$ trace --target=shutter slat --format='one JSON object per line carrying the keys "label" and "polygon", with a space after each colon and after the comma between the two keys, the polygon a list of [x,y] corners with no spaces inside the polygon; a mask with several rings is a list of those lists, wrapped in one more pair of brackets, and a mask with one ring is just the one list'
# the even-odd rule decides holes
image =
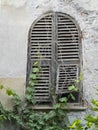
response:
{"label": "shutter slat", "polygon": [[38,83],[38,86],[36,86],[35,90],[39,90],[43,88],[41,87],[44,87],[44,89],[48,89],[49,88],[45,86],[49,84],[41,84],[39,85]]}
{"label": "shutter slat", "polygon": [[33,95],[38,96],[44,96],[48,95],[49,96],[47,92],[46,93],[38,92],[35,91],[35,94]]}
{"label": "shutter slat", "polygon": [[35,30],[37,29],[40,30],[38,29],[43,30],[43,29],[47,30],[47,31],[52,29],[52,26],[44,25],[45,26],[38,25],[32,29]]}
{"label": "shutter slat", "polygon": [[44,30],[43,27],[36,27],[35,29],[34,27],[32,31],[43,31],[43,30],[47,32],[47,31],[51,31],[52,28],[50,27],[51,28],[46,27],[48,28],[44,27]]}
{"label": "shutter slat", "polygon": [[44,33],[45,34],[51,33],[51,29],[49,30],[45,29],[43,30],[35,29],[37,30],[31,30],[33,31],[32,34],[36,33],[35,34],[37,33],[40,34]]}
{"label": "shutter slat", "polygon": [[77,35],[77,30],[71,30],[71,33],[70,30],[66,31],[68,32],[61,31],[61,33],[59,30],[58,34],[75,34],[76,33]]}
{"label": "shutter slat", "polygon": [[57,31],[71,31],[69,30],[75,31],[78,29],[74,27],[75,28],[73,28],[69,26],[70,27],[62,28],[64,27],[58,29],[60,30]]}
{"label": "shutter slat", "polygon": [[67,37],[65,36],[70,37],[74,36],[72,37],[78,37],[78,34],[76,33],[70,33],[72,34],[65,32],[67,33],[59,34],[60,37]]}
{"label": "shutter slat", "polygon": [[59,54],[57,55],[62,55],[62,53],[66,54],[64,55],[74,53],[78,53],[78,48],[69,48],[65,49],[67,48],[63,49],[65,48],[61,49],[59,48],[58,52]]}
{"label": "shutter slat", "polygon": [[37,46],[35,46],[31,47],[32,51],[34,48],[35,50],[39,48],[39,49],[43,49],[47,50],[52,51],[48,49],[50,49],[50,46],[46,46],[43,48],[40,46],[41,47]]}
{"label": "shutter slat", "polygon": [[47,43],[47,40],[51,40],[51,37],[48,37],[48,35],[44,37],[31,37],[31,40],[43,40],[41,41],[46,40]]}
{"label": "shutter slat", "polygon": [[51,34],[51,30],[50,32],[49,30],[47,34],[44,30],[44,32],[42,31],[38,32],[40,31],[34,31],[31,36],[35,36],[33,35],[38,36],[43,36],[47,35],[50,36],[48,35],[52,36]]}
{"label": "shutter slat", "polygon": [[[63,45],[61,46],[65,45],[69,45],[68,46],[71,45],[76,45],[74,44],[79,45],[78,42],[78,40],[67,40],[65,41],[58,41],[58,45]],[[69,44],[69,43],[70,43],[71,44]]]}
{"label": "shutter slat", "polygon": [[69,22],[71,21],[68,19],[63,18],[59,18],[58,21],[59,23],[63,23],[62,22],[64,23]]}
{"label": "shutter slat", "polygon": [[67,39],[72,40],[78,40],[78,37],[59,37],[58,40],[59,42],[61,40],[66,41],[66,39],[69,40]]}
{"label": "shutter slat", "polygon": [[46,44],[43,43],[45,42],[35,43],[37,42],[32,43],[31,41],[31,47],[35,47],[36,46],[40,48],[40,47],[44,46],[45,47],[49,47],[47,46],[51,47],[51,43],[46,42],[48,43]]}
{"label": "shutter slat", "polygon": [[36,31],[35,31],[31,33],[32,35],[30,36],[38,36],[43,37],[41,36],[45,37],[45,35],[52,36],[51,33],[51,31],[48,31],[48,33],[41,31],[42,32]]}
{"label": "shutter slat", "polygon": [[41,25],[43,25],[41,27],[44,25],[48,25],[46,26],[52,25],[51,21],[49,22],[45,21],[47,22],[43,21],[45,22],[40,22],[36,23],[36,26]]}
{"label": "shutter slat", "polygon": [[59,44],[58,42],[58,48],[59,46],[58,50],[61,49],[73,49],[71,48],[78,49],[79,48],[79,44],[77,43],[69,43],[61,44],[63,43]]}
{"label": "shutter slat", "polygon": [[51,44],[51,40],[42,40],[42,41],[39,39],[34,40],[36,39],[32,40],[34,39],[30,40],[31,43],[39,43],[37,44],[42,43],[46,43],[46,44],[50,42]]}
{"label": "shutter slat", "polygon": [[[68,23],[69,25],[71,24],[75,26],[74,23],[72,21],[68,21],[68,22],[67,21],[66,22],[65,21],[62,22],[62,20],[60,21],[60,20],[58,21],[58,27],[59,25],[67,25]],[[60,23],[61,22],[61,23]]]}
{"label": "shutter slat", "polygon": [[73,24],[68,24],[64,23],[66,24],[62,23],[64,24],[58,24],[58,30],[66,28],[64,29],[69,28],[75,29],[74,28],[76,29],[76,26]]}

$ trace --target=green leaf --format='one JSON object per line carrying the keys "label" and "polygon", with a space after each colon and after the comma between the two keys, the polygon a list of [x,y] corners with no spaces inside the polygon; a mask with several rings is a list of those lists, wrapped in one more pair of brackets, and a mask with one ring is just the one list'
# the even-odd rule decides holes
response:
{"label": "green leaf", "polygon": [[64,116],[64,118],[66,114],[65,111],[64,111],[60,109],[61,110],[58,110],[59,117],[60,116]]}
{"label": "green leaf", "polygon": [[0,86],[1,91],[4,87],[3,85],[0,85]]}
{"label": "green leaf", "polygon": [[30,93],[31,91],[32,93],[32,88],[31,87],[27,87],[26,90],[26,91]]}
{"label": "green leaf", "polygon": [[58,103],[54,105],[54,109],[59,109],[61,107],[60,103]]}
{"label": "green leaf", "polygon": [[61,98],[58,100],[63,103],[67,103],[67,98],[65,97]]}
{"label": "green leaf", "polygon": [[81,82],[77,79],[77,80],[74,81],[77,83]]}
{"label": "green leaf", "polygon": [[29,85],[33,87],[34,85],[35,87],[35,81],[30,80],[29,83]]}
{"label": "green leaf", "polygon": [[96,100],[92,99],[91,101],[93,105],[97,106],[98,108],[98,100]]}
{"label": "green leaf", "polygon": [[78,88],[76,86],[72,85],[73,86],[69,86],[68,89],[70,91],[78,91]]}
{"label": "green leaf", "polygon": [[15,96],[16,95],[15,91],[10,89],[11,88],[7,88],[6,90],[6,94],[9,96]]}
{"label": "green leaf", "polygon": [[34,106],[36,103],[36,101],[33,96],[33,100],[32,98],[31,102]]}
{"label": "green leaf", "polygon": [[31,100],[31,95],[27,94],[26,93],[26,98],[27,100]]}
{"label": "green leaf", "polygon": [[39,72],[39,68],[34,68],[33,67],[32,72]]}
{"label": "green leaf", "polygon": [[73,94],[70,94],[71,99],[75,101],[75,98]]}
{"label": "green leaf", "polygon": [[95,116],[95,117],[91,115],[88,115],[84,118],[89,122],[94,123],[98,122],[98,116]]}
{"label": "green leaf", "polygon": [[72,129],[73,129],[77,126],[81,124],[81,120],[79,119],[78,119],[74,121],[70,127]]}
{"label": "green leaf", "polygon": [[91,122],[87,122],[86,126],[87,125],[90,129],[91,128],[93,124]]}
{"label": "green leaf", "polygon": [[48,115],[49,118],[54,118],[56,115],[55,111],[50,111]]}
{"label": "green leaf", "polygon": [[38,61],[36,61],[35,63],[34,61],[34,66],[37,66],[38,65]]}
{"label": "green leaf", "polygon": [[35,79],[33,80],[37,79],[37,75],[35,74],[31,74],[30,77],[30,79]]}

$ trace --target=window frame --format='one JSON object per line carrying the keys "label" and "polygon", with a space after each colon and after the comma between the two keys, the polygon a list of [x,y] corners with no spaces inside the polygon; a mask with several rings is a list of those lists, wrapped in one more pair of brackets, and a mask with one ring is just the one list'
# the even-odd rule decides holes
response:
{"label": "window frame", "polygon": [[[75,25],[78,29],[79,39],[79,58],[80,62],[79,69],[79,75],[82,71],[83,62],[82,57],[82,45],[81,34],[81,30],[78,23],[77,22],[73,17],[65,13],[58,12],[46,12],[46,13],[37,18],[31,25],[28,36],[28,51],[29,53],[30,51],[30,34],[31,30],[41,18],[43,18],[49,14],[53,14],[54,13],[54,14],[59,13],[63,15],[66,15]],[[30,61],[30,55],[28,52],[27,56],[27,68],[26,81],[26,85],[27,87],[28,83],[31,67],[29,67],[33,65],[32,64]],[[77,104],[76,102],[76,106],[80,105],[79,106],[82,105],[83,105],[83,88],[82,81],[80,81],[79,86],[79,94],[80,98],[79,96],[80,100]],[[71,103],[74,104],[75,106],[75,103]]]}

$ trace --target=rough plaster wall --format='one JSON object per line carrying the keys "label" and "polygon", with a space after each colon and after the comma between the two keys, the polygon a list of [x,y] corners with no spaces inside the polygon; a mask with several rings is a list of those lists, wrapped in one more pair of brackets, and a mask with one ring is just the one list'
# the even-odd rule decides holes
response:
{"label": "rough plaster wall", "polygon": [[[34,20],[44,13],[48,11],[54,11],[63,12],[68,14],[74,17],[79,24],[82,32],[82,36],[83,56],[83,75],[84,73],[83,84],[84,96],[89,102],[92,97],[94,97],[96,92],[95,88],[98,84],[98,79],[97,81],[98,73],[98,22],[98,0],[1,0],[0,3],[1,3],[0,10],[0,77],[3,78],[3,77],[8,78],[13,78],[14,81],[16,77],[21,78],[25,78],[26,72],[27,49],[28,35],[28,33],[30,26]],[[70,116],[74,115],[74,117],[81,117],[82,119],[81,113],[83,116],[86,112],[80,112],[78,113],[70,113]],[[20,84],[24,91],[25,88],[23,84]],[[24,83],[25,85],[25,80],[21,79]],[[14,82],[12,86],[15,86]],[[24,94],[23,91],[22,94]]]}

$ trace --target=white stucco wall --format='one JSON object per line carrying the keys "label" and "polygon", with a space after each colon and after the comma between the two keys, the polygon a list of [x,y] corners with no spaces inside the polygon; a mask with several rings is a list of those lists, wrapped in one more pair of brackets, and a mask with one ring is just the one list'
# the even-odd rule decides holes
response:
{"label": "white stucco wall", "polygon": [[[66,13],[74,17],[77,21],[80,26],[82,33],[83,58],[83,75],[84,73],[83,82],[83,86],[84,96],[89,102],[92,97],[94,97],[96,92],[95,88],[98,84],[98,31],[98,0],[0,0],[0,80],[1,78],[0,83],[4,83],[6,85],[11,85],[11,87],[17,89],[15,90],[21,94],[19,95],[24,95],[25,89],[25,82],[26,70],[27,56],[28,34],[29,29],[34,20],[44,13],[48,11],[56,11]],[[18,81],[18,78],[22,80],[16,85],[15,82]],[[10,81],[16,81],[12,83],[12,84],[8,82],[10,78]],[[4,82],[5,80],[6,78],[6,83]],[[19,84],[20,87],[18,87],[18,84]]]}

